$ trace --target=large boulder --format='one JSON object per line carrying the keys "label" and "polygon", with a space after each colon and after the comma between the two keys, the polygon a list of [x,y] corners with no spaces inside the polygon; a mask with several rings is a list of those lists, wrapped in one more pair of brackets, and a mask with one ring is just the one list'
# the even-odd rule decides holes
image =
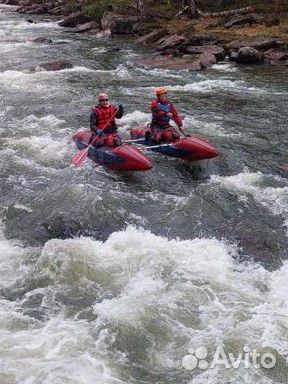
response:
{"label": "large boulder", "polygon": [[87,17],[83,15],[80,11],[78,11],[71,14],[64,18],[65,19],[61,21],[57,24],[60,26],[65,27],[75,27],[80,24],[83,24],[89,21]]}
{"label": "large boulder", "polygon": [[168,32],[164,29],[157,29],[137,39],[137,42],[145,45],[150,44],[151,44],[164,37],[167,33]]}
{"label": "large boulder", "polygon": [[137,16],[133,16],[118,14],[114,12],[108,11],[110,12],[105,12],[101,20],[101,25],[104,30],[111,30],[112,34],[133,34],[133,28],[135,24],[139,21],[139,17]]}
{"label": "large boulder", "polygon": [[242,15],[236,15],[231,18],[224,26],[224,27],[228,29],[233,28],[240,28],[253,25],[254,24],[260,24],[264,22],[264,18],[260,15],[258,14],[254,14],[250,13],[252,14]]}
{"label": "large boulder", "polygon": [[251,47],[244,47],[239,49],[238,54],[236,58],[236,62],[240,64],[259,64],[263,63],[265,58],[263,53]]}
{"label": "large boulder", "polygon": [[39,65],[39,69],[41,70],[52,71],[59,71],[65,69],[69,69],[73,67],[72,63],[70,61],[66,60],[58,60],[56,61],[40,63]]}
{"label": "large boulder", "polygon": [[164,37],[157,41],[157,44],[156,49],[159,51],[164,51],[172,48],[172,49],[176,48],[185,42],[185,37],[180,35],[175,34],[173,35],[169,35]]}

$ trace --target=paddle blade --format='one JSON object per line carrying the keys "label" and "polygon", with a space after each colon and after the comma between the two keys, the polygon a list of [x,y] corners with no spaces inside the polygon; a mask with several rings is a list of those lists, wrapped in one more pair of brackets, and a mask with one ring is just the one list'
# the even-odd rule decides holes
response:
{"label": "paddle blade", "polygon": [[88,147],[84,149],[78,153],[77,154],[73,159],[72,162],[75,167],[80,167],[85,161],[88,155],[89,147],[88,145]]}

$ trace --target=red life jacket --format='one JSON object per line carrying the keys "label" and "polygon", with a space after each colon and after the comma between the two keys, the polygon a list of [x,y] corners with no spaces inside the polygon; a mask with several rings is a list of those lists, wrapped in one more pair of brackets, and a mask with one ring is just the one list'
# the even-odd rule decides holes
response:
{"label": "red life jacket", "polygon": [[98,116],[97,127],[102,131],[105,127],[105,131],[108,130],[110,131],[111,129],[116,131],[117,127],[116,122],[114,117],[106,127],[106,125],[115,113],[115,109],[113,105],[110,105],[106,108],[101,108],[97,106],[93,109],[96,110]]}

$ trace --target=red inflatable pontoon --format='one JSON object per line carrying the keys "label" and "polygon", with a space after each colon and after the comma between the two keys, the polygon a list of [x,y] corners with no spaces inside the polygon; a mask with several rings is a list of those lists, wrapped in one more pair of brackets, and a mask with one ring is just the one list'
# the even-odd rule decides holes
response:
{"label": "red inflatable pontoon", "polygon": [[[148,158],[137,149],[130,145],[124,145],[113,148],[104,146],[99,148],[90,147],[88,153],[88,157],[93,161],[98,164],[106,167],[112,170],[121,171],[148,171],[153,167],[151,162],[149,158]],[[87,147],[91,136],[91,130],[86,130],[76,133],[73,137],[78,149],[81,150]]]}

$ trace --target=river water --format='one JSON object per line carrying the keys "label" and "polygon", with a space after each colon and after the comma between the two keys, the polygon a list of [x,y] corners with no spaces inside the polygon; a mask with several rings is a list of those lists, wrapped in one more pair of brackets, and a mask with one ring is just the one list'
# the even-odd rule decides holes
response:
{"label": "river water", "polygon": [[[283,169],[287,164],[288,74],[275,68],[237,68],[229,64],[219,64],[202,74],[138,68],[133,63],[143,49],[123,40],[96,41],[92,36],[65,33],[55,22],[39,18],[35,24],[27,23],[25,16],[13,13],[11,7],[1,5],[0,10],[0,85],[1,99],[0,122],[0,161],[1,165],[0,230],[0,383],[50,384],[183,383],[288,383],[288,369],[284,361],[288,355],[287,261],[288,237],[288,182]],[[129,128],[149,121],[149,106],[155,86],[166,85],[190,133],[197,134],[221,150],[221,156],[203,164],[191,165],[150,153],[155,168],[148,173],[119,174],[88,163],[76,171],[70,164],[76,150],[71,139],[73,132],[89,125],[89,111],[98,93],[105,90],[115,102],[125,104],[125,115],[119,124],[122,137],[129,137]],[[274,354],[278,359],[275,368],[245,366],[244,359],[237,368],[219,365],[192,369],[181,363],[199,347],[206,347],[208,366],[218,346],[237,357],[244,347]],[[75,68],[58,72],[32,71],[39,63],[56,59],[70,59]],[[55,44],[47,45],[32,43],[39,36],[51,38]],[[109,52],[110,47],[121,46],[120,52]]]}

